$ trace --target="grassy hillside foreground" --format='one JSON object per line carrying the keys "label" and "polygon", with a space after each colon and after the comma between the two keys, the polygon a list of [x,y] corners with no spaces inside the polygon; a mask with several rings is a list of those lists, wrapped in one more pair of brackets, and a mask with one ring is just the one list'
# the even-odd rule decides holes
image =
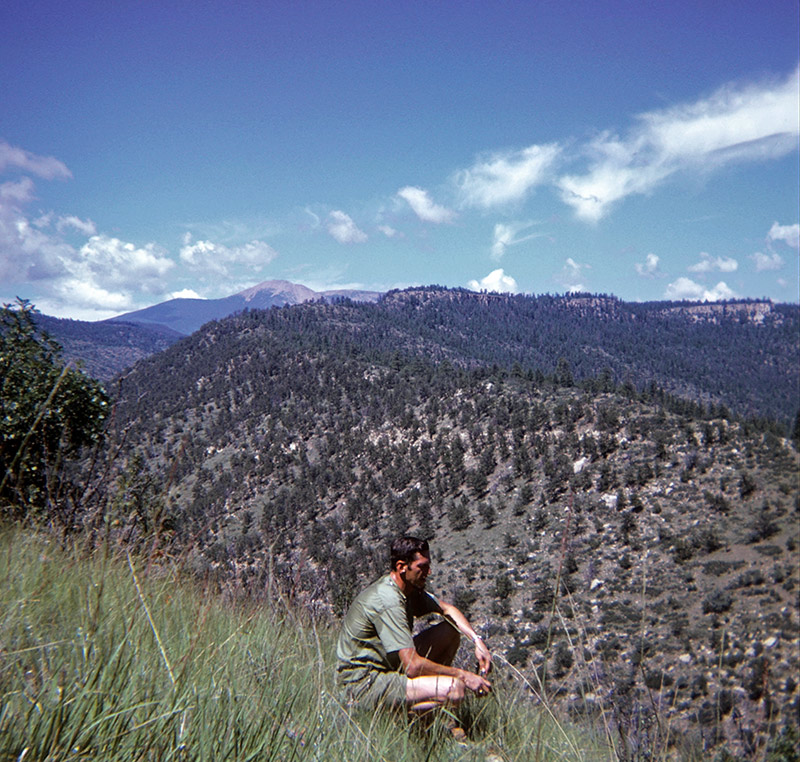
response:
{"label": "grassy hillside foreground", "polygon": [[456,745],[438,723],[426,731],[398,716],[373,717],[351,713],[338,702],[332,682],[334,628],[309,621],[283,604],[239,606],[178,579],[177,575],[125,556],[62,550],[51,538],[6,528],[0,536],[0,760],[332,760],[614,760],[614,751],[556,719],[524,697],[524,689],[505,675],[492,699],[462,706],[460,721],[470,730],[471,744],[466,747]]}

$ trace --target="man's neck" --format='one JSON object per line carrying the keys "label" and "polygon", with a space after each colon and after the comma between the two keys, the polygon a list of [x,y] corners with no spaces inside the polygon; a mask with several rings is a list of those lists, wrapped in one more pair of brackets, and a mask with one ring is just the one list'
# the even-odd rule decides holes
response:
{"label": "man's neck", "polygon": [[395,570],[390,572],[390,577],[399,589],[407,598],[414,594],[416,589],[410,584]]}

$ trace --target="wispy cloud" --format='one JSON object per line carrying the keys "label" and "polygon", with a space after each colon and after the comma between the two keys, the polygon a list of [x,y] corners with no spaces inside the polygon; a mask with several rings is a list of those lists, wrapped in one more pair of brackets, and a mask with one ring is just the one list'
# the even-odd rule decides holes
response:
{"label": "wispy cloud", "polygon": [[800,224],[786,225],[781,225],[777,222],[774,222],[767,236],[769,241],[782,241],[792,248],[800,248]]}
{"label": "wispy cloud", "polygon": [[552,143],[544,145],[533,145],[518,151],[494,153],[476,162],[472,167],[460,171],[454,176],[454,181],[459,191],[463,205],[488,208],[522,201],[533,186],[542,184],[549,179],[549,173],[561,150],[559,145]]}
{"label": "wispy cloud", "polygon": [[15,181],[6,181],[0,185],[0,204],[7,208],[13,208],[17,206],[22,205],[32,200],[34,196],[34,184],[32,180],[26,176]]}
{"label": "wispy cloud", "polygon": [[394,228],[388,225],[379,225],[378,230],[382,233],[388,238],[402,237],[402,234]]}
{"label": "wispy cloud", "polygon": [[647,253],[644,263],[635,263],[634,266],[635,270],[639,276],[647,278],[654,278],[660,275],[659,265],[660,259],[658,256],[653,253]]}
{"label": "wispy cloud", "polygon": [[722,280],[710,289],[686,277],[680,277],[668,285],[664,293],[665,298],[672,300],[711,301],[717,301],[736,298],[737,294]]}
{"label": "wispy cloud", "polygon": [[32,174],[47,180],[58,179],[66,179],[73,176],[64,163],[53,157],[40,156],[8,143],[0,139],[0,173],[4,173],[11,169],[15,169],[27,174]]}
{"label": "wispy cloud", "polygon": [[800,224],[784,225],[774,222],[767,234],[766,239],[767,251],[755,253],[749,257],[755,262],[756,272],[781,270],[785,263],[784,259],[779,252],[775,251],[773,246],[776,242],[783,243],[787,246],[794,249],[800,249]]}
{"label": "wispy cloud", "polygon": [[439,224],[453,222],[456,217],[455,212],[447,208],[434,203],[430,197],[427,191],[421,188],[412,186],[407,186],[402,188],[397,192],[397,196],[407,202],[419,219],[428,222]]}
{"label": "wispy cloud", "polygon": [[641,115],[636,126],[623,138],[606,131],[585,147],[591,163],[586,173],[564,175],[557,182],[563,201],[574,209],[578,217],[588,222],[596,222],[606,215],[617,202],[632,194],[647,194],[674,174],[685,171],[708,172],[733,162],[766,160],[784,155],[796,149],[800,130],[798,112],[800,100],[798,93],[800,78],[797,70],[782,81],[756,85],[723,87],[707,99]]}
{"label": "wispy cloud", "polygon": [[494,240],[491,249],[491,258],[496,261],[501,260],[508,248],[543,235],[539,233],[532,233],[523,236],[519,235],[532,227],[536,223],[530,222],[513,222],[508,224],[500,223],[496,224],[494,228],[493,235]]}
{"label": "wispy cloud", "polygon": [[483,278],[479,281],[474,279],[469,281],[467,287],[474,291],[484,291],[502,293],[517,293],[519,290],[517,283],[513,277],[506,275],[503,269],[496,269]]}
{"label": "wispy cloud", "polygon": [[686,268],[691,272],[700,273],[706,273],[716,271],[729,273],[734,272],[738,269],[738,261],[732,258],[713,257],[706,252],[700,252],[700,261]]}
{"label": "wispy cloud", "polygon": [[360,230],[351,217],[342,211],[338,210],[334,210],[328,214],[327,227],[328,233],[336,240],[340,243],[345,244],[362,243],[368,240],[367,234]]}
{"label": "wispy cloud", "polygon": [[565,263],[563,267],[556,277],[557,282],[561,284],[568,292],[580,292],[586,290],[583,281],[583,275],[584,271],[592,267],[586,264],[580,264],[570,257],[566,259]]}
{"label": "wispy cloud", "polygon": [[95,235],[97,231],[95,223],[90,220],[82,220],[76,216],[72,215],[60,217],[56,224],[57,230],[60,232],[71,229],[76,231],[81,234],[88,236]]}
{"label": "wispy cloud", "polygon": [[773,271],[781,269],[784,265],[784,259],[776,252],[755,252],[750,258],[755,262],[756,271],[760,272],[765,271]]}

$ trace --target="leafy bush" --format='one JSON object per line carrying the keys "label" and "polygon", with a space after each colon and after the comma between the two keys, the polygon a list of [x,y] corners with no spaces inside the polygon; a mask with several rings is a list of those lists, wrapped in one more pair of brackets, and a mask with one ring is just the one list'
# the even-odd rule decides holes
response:
{"label": "leafy bush", "polygon": [[45,333],[38,330],[34,319],[35,309],[26,300],[18,300],[16,305],[4,305],[0,313],[0,475],[0,512],[15,517],[27,515],[58,503],[68,486],[65,482],[66,461],[76,456],[82,448],[100,441],[108,409],[108,399],[100,384],[69,365],[64,365],[61,358],[61,347]]}
{"label": "leafy bush", "polygon": [[763,572],[759,569],[751,569],[741,574],[731,586],[735,588],[746,587],[757,585],[762,585],[766,581]]}

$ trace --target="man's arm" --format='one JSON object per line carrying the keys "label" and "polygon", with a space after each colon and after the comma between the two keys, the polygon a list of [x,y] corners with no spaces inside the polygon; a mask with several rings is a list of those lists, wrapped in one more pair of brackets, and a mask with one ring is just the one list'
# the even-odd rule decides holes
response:
{"label": "man's arm", "polygon": [[463,635],[471,640],[475,646],[475,654],[479,664],[480,674],[485,676],[491,670],[491,655],[488,648],[482,640],[476,633],[466,618],[461,611],[451,604],[439,600],[442,613],[448,621],[460,631]]}
{"label": "man's arm", "polygon": [[491,683],[480,675],[461,669],[437,663],[422,656],[413,648],[407,648],[397,651],[406,677],[413,678],[427,676],[441,676],[450,677],[462,680],[468,688],[479,695],[483,695],[491,691]]}

